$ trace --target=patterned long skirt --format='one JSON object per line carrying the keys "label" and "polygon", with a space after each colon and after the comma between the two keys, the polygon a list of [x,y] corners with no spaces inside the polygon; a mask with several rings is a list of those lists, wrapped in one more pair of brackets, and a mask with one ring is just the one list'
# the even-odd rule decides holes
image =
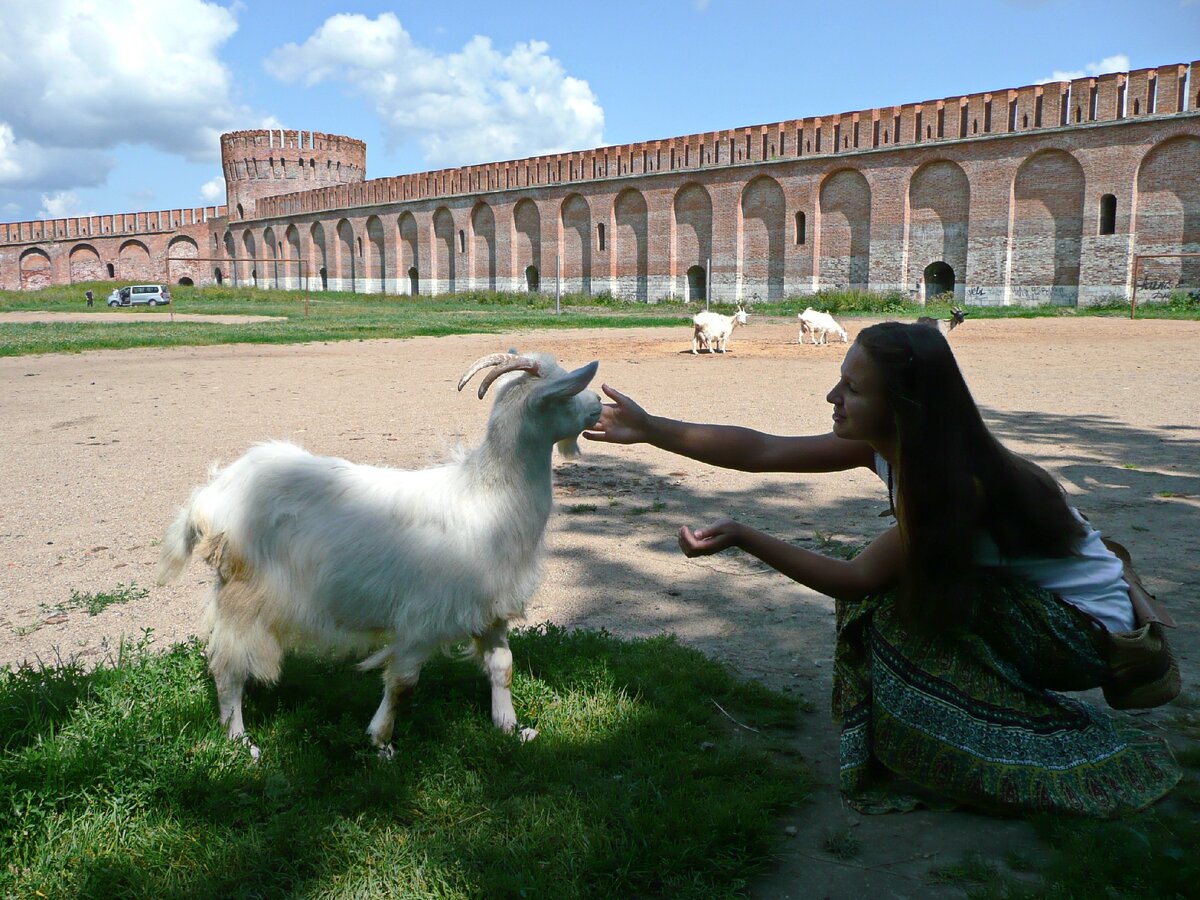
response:
{"label": "patterned long skirt", "polygon": [[904,628],[895,609],[895,591],[851,603],[838,602],[833,714],[841,724],[840,751],[841,789],[850,803],[865,813],[907,810],[932,799],[1005,813],[1049,811],[1108,817],[1143,808],[1161,798],[1180,780],[1180,770],[1165,742],[1120,725],[1092,705],[1056,692],[1099,687],[1106,670],[1098,627],[1086,616],[1047,592],[1018,584],[1000,586],[998,600],[974,627],[931,634]]}

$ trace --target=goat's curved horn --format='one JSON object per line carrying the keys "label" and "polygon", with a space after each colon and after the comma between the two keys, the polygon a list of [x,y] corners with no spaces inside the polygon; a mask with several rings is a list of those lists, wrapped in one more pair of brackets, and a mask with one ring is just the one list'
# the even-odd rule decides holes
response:
{"label": "goat's curved horn", "polygon": [[539,378],[542,374],[539,362],[527,357],[518,356],[490,371],[479,385],[478,394],[479,399],[483,399],[490,386],[502,375],[515,371],[526,371]]}
{"label": "goat's curved horn", "polygon": [[537,376],[541,375],[540,364],[535,360],[512,353],[498,353],[482,357],[472,364],[459,381],[458,390],[461,391],[473,376],[484,368],[495,367],[480,384],[477,396],[482,399],[493,382],[502,375],[514,371],[527,371]]}
{"label": "goat's curved horn", "polygon": [[461,391],[475,374],[484,368],[501,365],[518,357],[514,353],[497,353],[481,357],[472,364],[460,379],[456,390]]}

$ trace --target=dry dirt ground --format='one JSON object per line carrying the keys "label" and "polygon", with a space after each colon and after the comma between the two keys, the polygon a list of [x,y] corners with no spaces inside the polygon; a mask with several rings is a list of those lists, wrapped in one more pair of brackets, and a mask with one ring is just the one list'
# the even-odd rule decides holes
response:
{"label": "dry dirt ground", "polygon": [[[122,637],[150,628],[162,645],[197,632],[207,575],[196,562],[179,584],[153,587],[158,540],[170,518],[214,460],[230,461],[256,440],[293,439],[313,451],[375,464],[415,467],[440,461],[458,440],[474,443],[482,433],[488,406],[454,384],[475,357],[510,346],[554,352],[568,367],[600,359],[600,379],[631,395],[650,410],[692,420],[730,422],[779,433],[825,432],[830,422],[824,394],[835,381],[845,346],[799,347],[791,323],[755,324],[736,333],[725,356],[691,355],[688,328],[526,333],[371,342],[135,350],[0,359],[0,432],[5,460],[0,502],[0,665],[72,657],[101,661]],[[827,714],[834,632],[832,602],[737,554],[687,561],[674,543],[677,527],[732,514],[788,540],[863,542],[886,527],[884,489],[869,472],[806,476],[727,473],[650,448],[586,444],[580,460],[558,463],[545,578],[528,609],[528,621],[603,628],[626,637],[670,631],[749,677],[804,697],[815,709],[799,716],[796,744],[817,777],[813,799],[779,824],[796,832],[784,842],[777,868],[753,887],[757,897],[957,896],[959,888],[925,884],[922,876],[973,848],[998,857],[1011,848],[1037,851],[1028,825],[955,811],[863,818],[841,807],[836,788],[836,734]],[[991,426],[1010,446],[1049,467],[1099,529],[1129,544],[1150,587],[1177,615],[1176,645],[1188,690],[1198,676],[1200,453],[1200,322],[1063,319],[970,321],[951,336],[957,357]],[[132,582],[151,588],[147,597],[89,616],[84,612],[48,613],[76,592],[101,592]],[[849,829],[861,840],[862,852],[851,860],[833,860],[822,849],[827,835]],[[1169,708],[1133,720],[1168,734]],[[850,320],[851,337],[868,321]]]}

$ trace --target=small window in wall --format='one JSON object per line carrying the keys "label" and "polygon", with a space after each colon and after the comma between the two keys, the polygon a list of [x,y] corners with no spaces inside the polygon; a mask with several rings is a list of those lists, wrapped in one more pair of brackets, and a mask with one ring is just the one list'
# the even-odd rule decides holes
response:
{"label": "small window in wall", "polygon": [[1140,115],[1140,100],[1136,99],[1134,100],[1133,111],[1134,115]]}
{"label": "small window in wall", "polygon": [[1114,195],[1110,194],[1106,194],[1101,197],[1099,209],[1099,221],[1098,234],[1103,235],[1111,235],[1115,233],[1116,215],[1116,199]]}
{"label": "small window in wall", "polygon": [[605,251],[606,247],[605,226],[602,222],[597,225],[597,231],[598,247],[599,251]]}
{"label": "small window in wall", "polygon": [[223,285],[223,271],[219,268],[214,268],[214,278],[218,286]]}
{"label": "small window in wall", "polygon": [[107,268],[107,273],[109,278],[115,278],[115,268],[113,264],[109,263],[106,268]]}
{"label": "small window in wall", "polygon": [[804,212],[798,211],[795,215],[795,241],[796,245],[804,245],[806,242],[806,217]]}
{"label": "small window in wall", "polygon": [[357,245],[359,259],[363,257],[363,242],[361,237],[357,237]]}
{"label": "small window in wall", "polygon": [[237,206],[237,212],[239,220],[244,218],[244,210],[242,204],[239,203]]}
{"label": "small window in wall", "polygon": [[459,234],[460,252],[465,253],[466,249],[465,231],[460,229]]}

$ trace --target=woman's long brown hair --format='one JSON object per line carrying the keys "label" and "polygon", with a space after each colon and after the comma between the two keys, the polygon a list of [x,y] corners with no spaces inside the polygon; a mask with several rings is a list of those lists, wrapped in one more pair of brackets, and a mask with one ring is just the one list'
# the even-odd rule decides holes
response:
{"label": "woman's long brown hair", "polygon": [[898,440],[897,517],[905,543],[908,563],[899,598],[899,611],[909,622],[943,625],[965,624],[972,618],[979,600],[981,581],[974,558],[976,542],[982,534],[990,535],[1004,557],[1064,557],[1072,554],[1086,531],[1069,508],[1060,485],[1042,468],[1006,449],[987,429],[944,336],[934,327],[887,322],[864,329],[856,340],[878,368],[892,411]]}

